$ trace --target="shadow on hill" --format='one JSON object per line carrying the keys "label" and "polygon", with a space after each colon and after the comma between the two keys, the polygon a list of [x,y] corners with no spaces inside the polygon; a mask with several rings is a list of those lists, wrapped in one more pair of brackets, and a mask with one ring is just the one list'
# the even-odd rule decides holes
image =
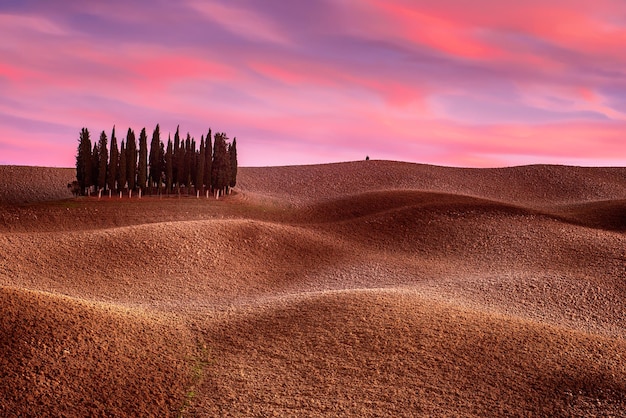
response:
{"label": "shadow on hill", "polygon": [[298,220],[304,226],[321,230],[368,250],[398,255],[403,254],[415,260],[438,260],[442,262],[460,262],[467,268],[488,269],[482,271],[509,271],[517,268],[529,271],[560,269],[564,271],[592,271],[595,260],[605,260],[605,268],[618,274],[622,271],[619,260],[621,244],[614,239],[586,233],[581,227],[617,230],[622,226],[617,220],[622,203],[603,203],[604,213],[596,210],[597,205],[589,203],[578,208],[576,213],[565,216],[558,208],[552,213],[469,196],[413,191],[386,191],[355,195],[310,206],[302,211]]}
{"label": "shadow on hill", "polygon": [[423,220],[434,219],[441,214],[453,214],[452,218],[466,219],[480,215],[485,216],[521,216],[548,219],[584,227],[619,232],[626,232],[626,200],[617,200],[590,202],[537,209],[471,196],[444,193],[404,190],[391,190],[357,194],[310,205],[297,214],[296,221],[307,223],[326,223],[352,221],[362,218],[381,216],[386,213],[398,212],[402,211],[411,213],[416,224]]}
{"label": "shadow on hill", "polygon": [[[491,212],[498,212],[510,214],[537,214],[537,210],[532,210],[500,202],[469,196],[454,194],[422,191],[402,190],[390,190],[363,193],[348,196],[311,205],[302,210],[302,222],[319,223],[338,222],[355,220],[359,218],[405,210],[415,212],[417,220],[422,218],[426,219],[433,214],[450,212],[472,214]],[[423,210],[421,216],[419,210]]]}
{"label": "shadow on hill", "polygon": [[580,413],[581,401],[601,399],[603,411],[622,411],[626,404],[626,369],[614,366],[625,346],[623,341],[616,341],[537,324],[472,312],[425,300],[410,292],[369,290],[360,291],[324,292],[234,317],[210,330],[206,338],[215,342],[214,349],[221,361],[211,368],[212,379],[204,390],[196,412],[205,415],[260,415],[368,416],[380,413],[397,416],[415,415],[434,416],[519,416],[523,415],[558,416]]}
{"label": "shadow on hill", "polygon": [[626,200],[616,200],[593,202],[585,203],[557,208],[555,213],[565,221],[587,227],[617,232],[626,232]]}
{"label": "shadow on hill", "polygon": [[324,235],[304,228],[258,221],[234,219],[227,220],[166,222],[91,231],[59,232],[52,234],[34,234],[28,241],[15,234],[0,235],[0,250],[11,262],[4,265],[0,259],[0,267],[5,267],[8,283],[27,283],[31,288],[50,289],[76,297],[133,304],[153,304],[164,303],[188,306],[197,299],[204,304],[225,304],[242,297],[258,296],[297,286],[320,270],[330,268],[351,256],[341,246]]}

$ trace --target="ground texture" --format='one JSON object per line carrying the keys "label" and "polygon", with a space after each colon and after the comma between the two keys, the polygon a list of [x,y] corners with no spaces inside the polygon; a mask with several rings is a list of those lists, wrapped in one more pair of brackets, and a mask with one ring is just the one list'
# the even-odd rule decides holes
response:
{"label": "ground texture", "polygon": [[75,173],[69,169],[4,166],[0,168],[0,416],[459,416],[626,416],[626,168],[594,168],[535,166],[495,169],[461,169],[383,161],[364,161],[327,165],[240,169],[236,193],[219,200],[181,196],[132,198],[72,198],[66,187]]}

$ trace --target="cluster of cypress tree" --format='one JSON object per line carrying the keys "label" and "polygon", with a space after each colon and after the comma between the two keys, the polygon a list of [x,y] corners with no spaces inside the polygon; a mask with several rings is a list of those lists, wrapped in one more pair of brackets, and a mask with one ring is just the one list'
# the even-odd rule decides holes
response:
{"label": "cluster of cypress tree", "polygon": [[237,160],[236,137],[231,143],[225,132],[215,133],[213,142],[210,128],[206,137],[202,136],[199,147],[188,132],[185,140],[180,139],[178,126],[173,141],[168,136],[167,147],[160,138],[160,128],[158,124],[153,132],[149,153],[145,127],[139,133],[139,150],[134,131],[129,128],[125,139],[118,150],[114,126],[111,136],[109,151],[107,134],[102,130],[99,140],[92,145],[89,131],[86,127],[81,130],[76,158],[76,175],[81,195],[89,195],[92,190],[100,191],[120,192],[128,190],[129,194],[133,191],[170,194],[175,190],[180,193],[182,187],[189,194],[193,190],[197,193],[211,192],[217,195],[228,193],[229,188],[236,186],[237,168]]}

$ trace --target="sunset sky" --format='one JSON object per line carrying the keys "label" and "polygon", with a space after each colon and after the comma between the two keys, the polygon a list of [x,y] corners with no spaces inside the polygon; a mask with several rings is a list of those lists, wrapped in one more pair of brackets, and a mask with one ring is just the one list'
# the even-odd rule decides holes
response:
{"label": "sunset sky", "polygon": [[7,0],[0,3],[0,164],[73,166],[80,129],[87,126],[94,138],[116,126],[118,141],[123,140],[128,127],[150,133],[159,122],[163,141],[179,127],[199,140],[211,128],[237,138],[240,166],[292,165],[365,159],[387,159],[455,166],[490,167],[543,163],[600,166],[626,166],[626,0],[438,0],[340,0],[106,1],[63,1]]}

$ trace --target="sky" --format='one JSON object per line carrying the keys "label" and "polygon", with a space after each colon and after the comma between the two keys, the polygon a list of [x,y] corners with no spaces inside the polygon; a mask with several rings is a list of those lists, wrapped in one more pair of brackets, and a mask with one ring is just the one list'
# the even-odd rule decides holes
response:
{"label": "sky", "polygon": [[81,127],[89,128],[93,140],[116,127],[118,144],[130,126],[137,133],[145,126],[149,136],[158,122],[164,143],[179,124],[182,135],[189,133],[198,141],[210,129],[237,138],[239,166],[296,165],[370,159],[384,159],[463,167],[495,167],[542,163],[593,166],[626,166],[626,0],[299,0],[197,0],[77,1],[1,0],[0,9],[0,164],[73,167]]}

